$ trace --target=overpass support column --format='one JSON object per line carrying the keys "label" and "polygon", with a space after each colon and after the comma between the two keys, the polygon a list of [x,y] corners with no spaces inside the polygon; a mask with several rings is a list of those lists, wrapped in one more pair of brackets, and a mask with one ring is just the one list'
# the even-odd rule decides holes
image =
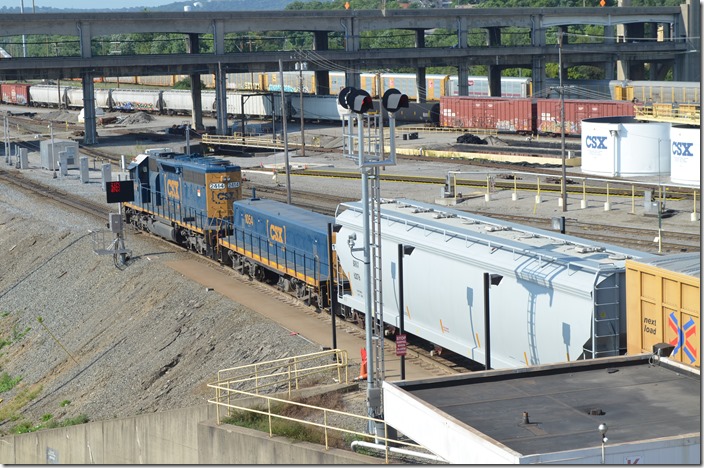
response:
{"label": "overpass support column", "polygon": [[[340,90],[331,90],[330,86],[329,71],[325,70],[315,70],[315,93],[319,95],[327,95],[332,92],[335,93]],[[329,46],[328,39],[328,35],[327,31],[316,31],[314,34],[314,38],[313,49],[317,51],[323,51],[328,50]]]}
{"label": "overpass support column", "polygon": [[[614,54],[610,60],[602,64],[604,71],[604,79],[609,80],[616,80],[615,65],[613,64],[617,63],[618,59]],[[615,30],[613,25],[604,26],[604,44],[611,44],[615,43]]]}
{"label": "overpass support column", "polygon": [[95,110],[95,103],[93,77],[90,73],[84,73],[82,77],[83,100],[84,108],[84,129],[85,133],[84,137],[83,144],[90,145],[97,143],[96,117]]}
{"label": "overpass support column", "polygon": [[84,23],[79,21],[76,25],[79,34],[80,48],[81,58],[89,58],[92,56],[91,43],[91,30],[90,23]]}
{"label": "overpass support column", "polygon": [[[532,58],[532,81],[533,95],[539,94],[543,90],[546,76],[545,73],[545,58],[541,55],[534,55]],[[546,36],[545,29],[542,27],[541,16],[531,16],[532,29],[531,30],[531,45],[537,47],[544,47],[546,43]]]}
{"label": "overpass support column", "polygon": [[[201,86],[200,73],[193,73],[189,75],[191,83],[191,94],[192,100],[191,125],[193,129],[200,130],[204,129],[202,111]],[[188,53],[193,54],[198,54],[199,50],[199,37],[197,33],[192,33],[188,35]]]}
{"label": "overpass support column", "polygon": [[[348,52],[357,52],[360,48],[360,38],[358,34],[357,20],[350,18],[343,25],[345,36],[345,50]],[[348,71],[345,72],[345,85],[357,88],[360,88],[360,70],[359,65],[355,62],[350,62],[348,66]]]}
{"label": "overpass support column", "polygon": [[680,5],[684,25],[675,25],[675,29],[674,40],[686,40],[687,44],[687,52],[682,54],[678,54],[675,59],[675,64],[673,72],[674,80],[679,81],[700,81],[701,79],[701,27],[701,5],[699,0],[686,0],[686,4]]}
{"label": "overpass support column", "polygon": [[[457,67],[458,83],[458,96],[468,96],[468,79],[469,75],[468,66],[464,63],[460,62]],[[457,48],[463,49],[468,48],[468,26],[466,18],[457,18],[457,39],[458,41]]]}
{"label": "overpass support column", "polygon": [[214,53],[217,55],[221,55],[225,54],[225,43],[224,20],[214,20],[212,26],[213,31],[214,49]]}
{"label": "overpass support column", "polygon": [[[488,80],[489,96],[498,97],[502,97],[501,86],[501,71],[502,67],[498,65],[488,65]],[[489,27],[487,30],[487,45],[490,47],[497,47],[501,45],[501,31],[500,27]]]}
{"label": "overpass support column", "polygon": [[[425,102],[427,99],[426,76],[426,67],[418,67],[416,70],[416,85],[417,93],[416,102]],[[415,48],[425,48],[425,29],[417,29],[415,32]]]}
{"label": "overpass support column", "polygon": [[217,129],[217,135],[228,135],[227,108],[226,83],[226,76],[222,69],[221,64],[219,64],[215,75],[216,95],[216,107]]}
{"label": "overpass support column", "polygon": [[460,64],[457,68],[458,80],[458,96],[468,96],[468,80],[469,76],[468,69],[464,64]]}

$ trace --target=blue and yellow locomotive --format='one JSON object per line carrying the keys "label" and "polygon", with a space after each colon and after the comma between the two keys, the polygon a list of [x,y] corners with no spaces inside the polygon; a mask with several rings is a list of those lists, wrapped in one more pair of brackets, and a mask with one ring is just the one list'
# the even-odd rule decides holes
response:
{"label": "blue and yellow locomotive", "polygon": [[329,305],[330,250],[328,231],[333,228],[334,218],[280,202],[263,199],[254,198],[234,202],[232,224],[228,230],[231,234],[218,240],[222,262],[230,265],[236,270],[255,279],[277,285],[281,290],[294,294],[300,299],[307,303],[321,308]]}
{"label": "blue and yellow locomotive", "polygon": [[138,155],[128,168],[134,186],[135,200],[124,205],[126,221],[131,223],[138,229],[147,231],[208,256],[214,256],[218,238],[228,234],[226,221],[232,219],[232,202],[241,198],[241,168],[223,159],[196,155],[180,154],[169,152]]}

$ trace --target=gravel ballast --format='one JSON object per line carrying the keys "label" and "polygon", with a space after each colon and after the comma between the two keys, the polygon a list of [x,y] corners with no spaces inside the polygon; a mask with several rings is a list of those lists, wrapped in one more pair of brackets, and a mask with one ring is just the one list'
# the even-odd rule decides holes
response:
{"label": "gravel ballast", "polygon": [[[98,220],[67,212],[50,203],[0,185],[0,336],[4,344],[0,358],[1,372],[22,380],[13,389],[0,394],[7,414],[0,424],[0,431],[5,434],[22,422],[39,423],[46,414],[59,421],[85,414],[91,421],[203,404],[214,395],[206,384],[215,381],[217,370],[293,355],[319,351],[319,346],[294,335],[277,324],[219,294],[192,282],[171,269],[166,262],[193,259],[193,255],[168,244],[137,235],[128,236],[128,247],[134,251],[135,259],[126,269],[120,270],[113,265],[112,257],[95,255],[89,230],[104,227]],[[37,396],[22,408],[9,412],[9,407],[17,397],[31,390],[38,390]]]}

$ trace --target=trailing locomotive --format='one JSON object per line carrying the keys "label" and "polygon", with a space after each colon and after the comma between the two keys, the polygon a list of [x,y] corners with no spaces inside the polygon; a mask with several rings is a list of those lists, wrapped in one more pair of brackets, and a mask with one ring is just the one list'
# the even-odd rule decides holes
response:
{"label": "trailing locomotive", "polygon": [[246,200],[235,201],[233,205],[234,216],[228,230],[230,234],[218,239],[219,260],[240,272],[260,281],[275,284],[283,291],[294,295],[307,304],[322,308],[329,307],[330,260],[328,226],[334,224],[334,218],[297,207],[270,200],[254,198]]}

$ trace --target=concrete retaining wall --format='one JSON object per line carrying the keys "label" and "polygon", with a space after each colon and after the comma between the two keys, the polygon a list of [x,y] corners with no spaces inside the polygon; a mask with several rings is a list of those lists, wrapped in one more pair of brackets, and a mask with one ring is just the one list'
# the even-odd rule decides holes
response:
{"label": "concrete retaining wall", "polygon": [[269,434],[229,425],[217,425],[214,405],[204,405],[196,407],[142,415],[128,418],[93,422],[74,426],[0,438],[0,464],[7,464],[173,464],[380,464],[379,459],[337,449],[329,449],[313,444],[289,440],[282,437],[269,438]]}
{"label": "concrete retaining wall", "polygon": [[196,407],[149,414],[120,419],[102,421],[20,435],[8,436],[0,439],[0,464],[42,464],[49,463],[72,464],[198,464],[198,426],[201,422],[214,417],[214,408],[204,405]]}

